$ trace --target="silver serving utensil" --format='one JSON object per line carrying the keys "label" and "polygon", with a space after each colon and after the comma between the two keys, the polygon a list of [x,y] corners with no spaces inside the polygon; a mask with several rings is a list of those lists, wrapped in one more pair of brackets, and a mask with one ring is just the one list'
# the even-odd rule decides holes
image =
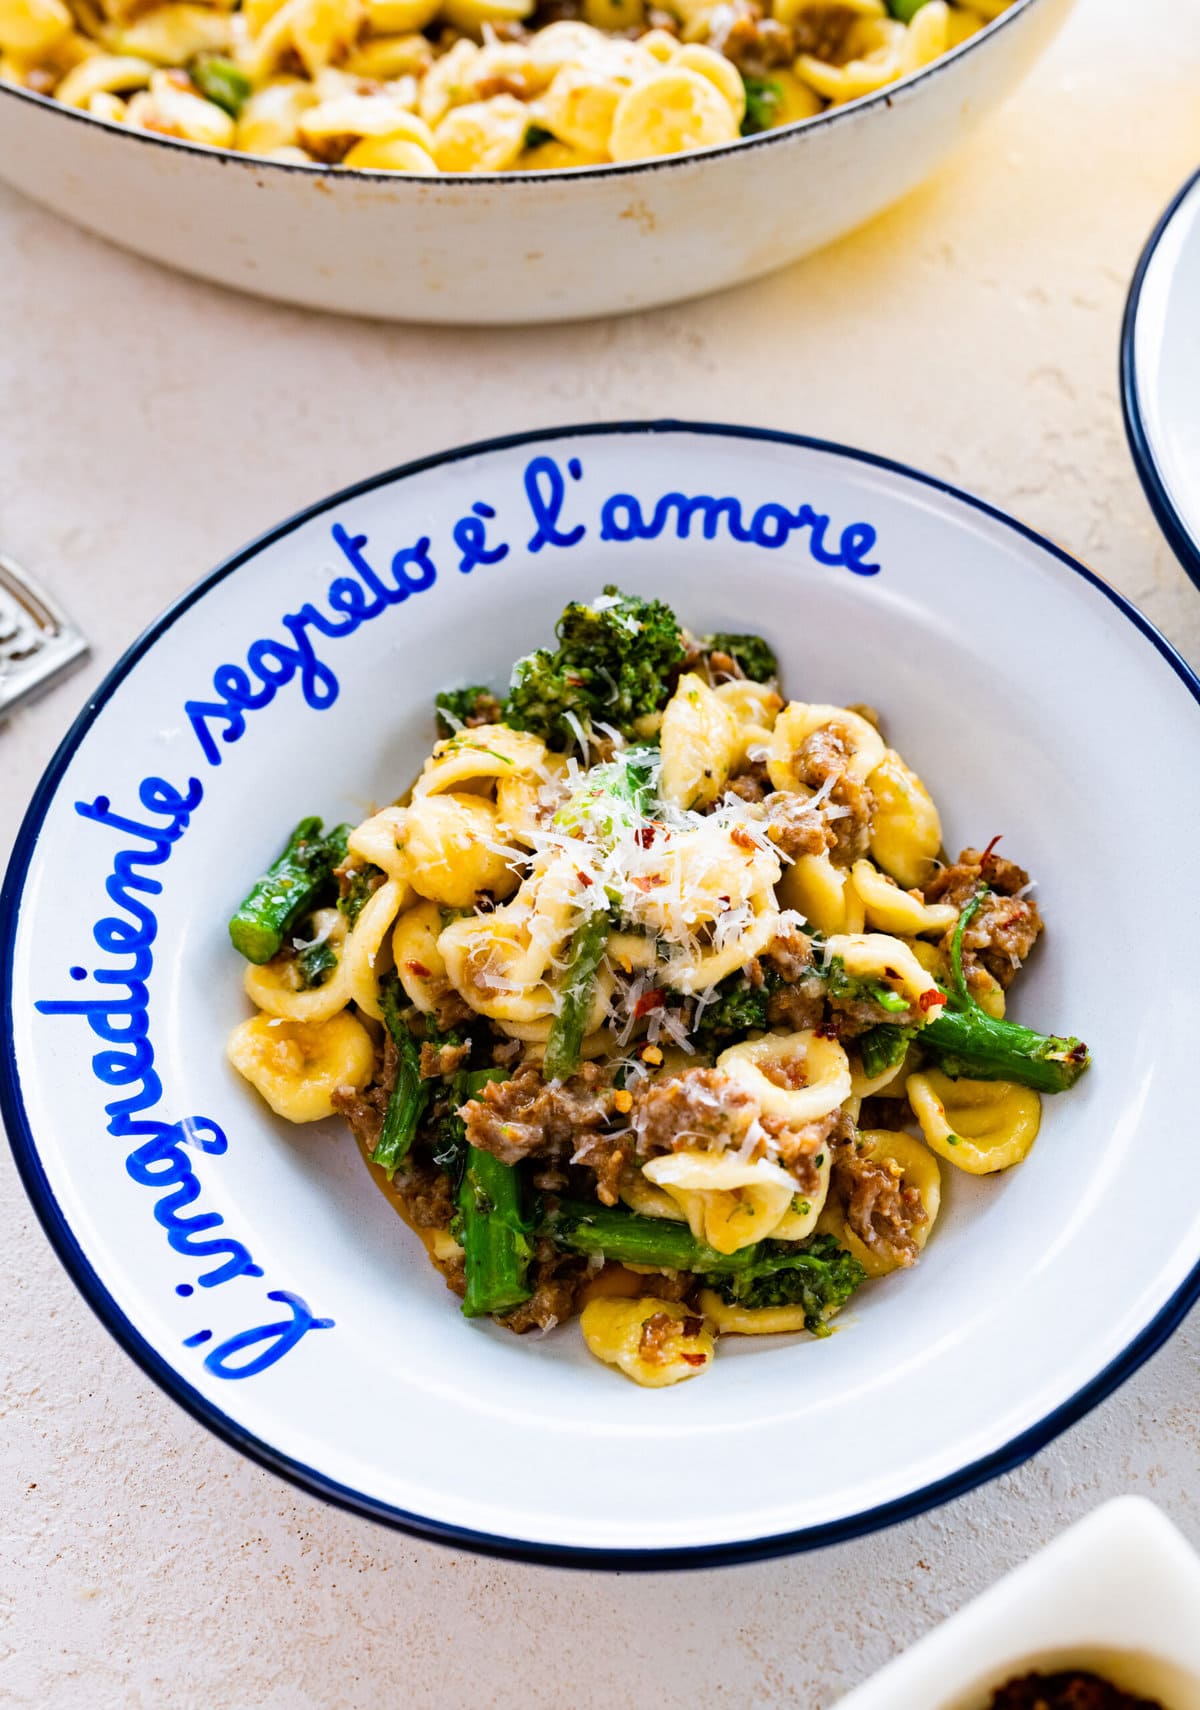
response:
{"label": "silver serving utensil", "polygon": [[57,603],[11,558],[0,552],[0,720],[21,703],[50,684],[82,660],[90,650],[87,640]]}

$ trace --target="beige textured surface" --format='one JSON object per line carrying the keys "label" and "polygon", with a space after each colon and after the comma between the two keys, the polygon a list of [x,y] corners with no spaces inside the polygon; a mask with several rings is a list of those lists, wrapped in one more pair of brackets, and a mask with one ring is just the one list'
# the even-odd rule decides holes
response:
{"label": "beige textured surface", "polygon": [[[1116,391],[1117,337],[1126,284],[1141,242],[1176,184],[1200,161],[1200,14],[1188,0],[1082,0],[1051,58],[962,158],[900,210],[828,253],[744,292],[630,322],[481,336],[336,322],[225,295],[135,262],[0,191],[0,541],[60,592],[96,643],[95,664],[0,733],[0,848],[88,685],[169,598],[233,547],[313,497],[378,468],[473,436],[553,422],[666,412],[785,426],[865,445],[959,480],[1075,549],[1141,604],[1192,661],[1200,663],[1200,600],[1159,538],[1126,455]],[[190,1422],[107,1340],[53,1259],[5,1159],[0,1263],[4,1360],[0,1550],[0,1704],[55,1710],[227,1705],[279,1710],[475,1705],[542,1707],[822,1706],[1102,1498],[1129,1489],[1153,1497],[1200,1543],[1200,1444],[1196,1407],[1197,1317],[1120,1393],[1024,1468],[944,1509],[879,1536],[789,1562],[680,1577],[586,1576],[485,1562],[412,1542],[326,1508],[245,1463]]]}

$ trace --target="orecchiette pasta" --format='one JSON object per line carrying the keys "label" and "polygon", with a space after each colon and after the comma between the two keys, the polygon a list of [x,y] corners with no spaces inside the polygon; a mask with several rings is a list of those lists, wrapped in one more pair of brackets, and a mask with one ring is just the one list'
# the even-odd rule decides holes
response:
{"label": "orecchiette pasta", "polygon": [[360,1088],[368,1083],[374,1067],[374,1045],[365,1027],[345,1010],[321,1021],[292,1021],[260,1014],[240,1024],[227,1044],[230,1061],[255,1087],[275,1113],[296,1124],[318,1121],[334,1115],[333,1093],[340,1088]]}
{"label": "orecchiette pasta", "polygon": [[[719,1334],[830,1333],[829,1321],[864,1281],[917,1263],[940,1213],[940,1157],[978,1175],[1020,1162],[1039,1129],[1039,1088],[1065,1090],[1088,1065],[1086,1046],[1005,1021],[1005,989],[1042,928],[1027,874],[990,845],[947,858],[930,794],[883,736],[874,708],[782,701],[771,646],[752,635],[687,636],[665,604],[608,590],[563,612],[556,643],[518,660],[505,697],[478,683],[438,695],[439,740],[410,790],[354,827],[304,818],[229,922],[255,1013],[232,1033],[229,1059],[281,1116],[307,1122],[340,1111],[471,1318],[489,1315],[516,1331],[548,1329],[579,1310],[587,1347],[638,1383],[660,1388],[705,1369]],[[529,76],[541,90],[578,69],[629,94],[646,87],[638,54],[734,110],[734,89],[704,42],[704,0],[688,0],[689,53],[667,32],[614,44],[584,22],[559,22],[531,39],[462,41],[432,65],[458,68],[423,94],[439,108],[388,135],[377,88],[346,95],[322,73],[262,109],[262,123],[301,128],[312,148],[346,124],[364,145],[412,148],[474,122],[486,75]],[[877,0],[852,0],[837,29],[892,23]],[[371,16],[405,28],[419,0],[366,0]],[[251,0],[267,33],[297,0]],[[821,0],[788,0],[797,32],[820,15]]]}
{"label": "orecchiette pasta", "polygon": [[942,934],[957,923],[958,910],[951,905],[928,904],[917,895],[904,890],[865,859],[853,863],[851,880],[862,902],[866,925],[873,930],[894,935],[915,937],[925,934]]}
{"label": "orecchiette pasta", "polygon": [[850,1067],[841,1043],[808,1030],[791,1034],[770,1033],[728,1048],[717,1060],[717,1066],[753,1093],[761,1111],[799,1127],[836,1110],[851,1093]]}
{"label": "orecchiette pasta", "polygon": [[702,1318],[674,1302],[644,1296],[636,1299],[602,1298],[590,1301],[581,1312],[581,1327],[587,1347],[598,1359],[615,1366],[643,1387],[665,1387],[699,1374],[711,1362],[714,1352],[713,1339]]}
{"label": "orecchiette pasta", "polygon": [[907,1079],[906,1092],[927,1144],[943,1158],[970,1174],[983,1175],[1011,1167],[1025,1159],[1038,1135],[1042,1106],[1038,1094],[1029,1088],[1002,1081],[953,1080],[937,1069],[928,1069]]}
{"label": "orecchiette pasta", "polygon": [[873,798],[873,810],[870,852],[875,863],[906,889],[923,884],[931,872],[943,838],[937,810],[923,783],[894,751],[888,750],[867,779]]}
{"label": "orecchiette pasta", "polygon": [[449,793],[416,797],[405,814],[403,847],[413,888],[422,896],[455,908],[468,907],[483,890],[499,896],[508,896],[519,883],[512,866],[511,853],[501,843],[496,807],[474,794]]}
{"label": "orecchiette pasta", "polygon": [[[138,9],[127,0],[0,0],[0,75],[113,123],[293,163],[414,175],[571,169],[735,143],[743,135],[813,118],[829,106],[867,95],[921,68],[982,26],[1008,0],[925,0],[905,22],[889,16],[880,0],[769,0],[731,29],[725,0],[673,0],[651,11],[643,0],[583,0],[580,19],[555,19],[551,0],[168,0]],[[106,63],[86,78],[79,73],[89,57]],[[150,85],[156,67],[171,81]]]}
{"label": "orecchiette pasta", "polygon": [[684,674],[664,712],[661,731],[662,774],[660,783],[664,799],[683,809],[710,805],[723,794],[739,748],[738,724],[733,713],[697,674]]}
{"label": "orecchiette pasta", "polygon": [[786,908],[796,910],[819,931],[827,935],[862,932],[865,922],[863,899],[846,871],[835,867],[827,853],[799,855],[785,870],[778,886],[780,900]]}
{"label": "orecchiette pasta", "polygon": [[730,1254],[770,1235],[791,1207],[797,1184],[789,1172],[766,1160],[743,1161],[735,1155],[683,1150],[647,1162],[642,1174],[677,1203],[685,1215],[693,1234],[721,1253]]}
{"label": "orecchiette pasta", "polygon": [[767,765],[771,780],[777,790],[793,790],[806,787],[797,777],[796,762],[812,739],[820,734],[828,743],[837,745],[841,766],[848,775],[858,781],[865,781],[884,757],[884,744],[877,730],[860,715],[848,709],[791,702],[779,715],[774,726]]}
{"label": "orecchiette pasta", "polygon": [[[913,1224],[909,1232],[918,1249],[923,1249],[940,1210],[941,1182],[937,1162],[928,1148],[906,1133],[886,1130],[861,1130],[859,1136],[859,1155],[875,1163],[882,1164],[903,1187],[915,1190],[923,1213],[923,1221]],[[881,1246],[869,1245],[839,1210],[828,1204],[824,1215],[832,1219],[840,1241],[862,1265],[869,1276],[882,1276],[898,1268],[899,1262],[894,1253]]]}

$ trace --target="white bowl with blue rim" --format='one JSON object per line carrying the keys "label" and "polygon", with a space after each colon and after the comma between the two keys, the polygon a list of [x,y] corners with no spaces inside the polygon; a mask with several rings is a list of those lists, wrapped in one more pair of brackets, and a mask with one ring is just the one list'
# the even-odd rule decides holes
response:
{"label": "white bowl with blue rim", "polygon": [[1200,175],[1198,171],[1174,198],[1147,243],[1134,276],[1124,320],[1121,357],[1122,395],[1127,433],[1138,471],[1155,516],[1188,575],[1200,587]]}
{"label": "white bowl with blue rim", "polygon": [[[844,1538],[921,1511],[1024,1459],[1117,1386],[1170,1333],[1200,1292],[1200,1150],[1184,1143],[1200,1014],[1195,908],[1183,904],[1169,933],[1147,924],[1146,897],[1170,893],[1200,836],[1200,681],[1122,596],[1051,544],[972,497],[887,461],[811,440],[741,428],[645,423],[551,430],[435,456],[322,501],[230,559],[163,616],[123,659],[80,717],[40,786],[16,845],[4,894],[2,1110],[25,1183],[63,1263],[118,1341],[194,1416],[251,1457],[329,1499],[418,1533],[474,1548],[578,1565],[671,1566],[748,1559]],[[592,1360],[573,1325],[536,1339],[464,1317],[337,1124],[298,1130],[278,1121],[225,1063],[224,1039],[246,1004],[225,924],[245,885],[304,813],[351,821],[403,790],[429,748],[431,697],[448,682],[502,680],[512,659],[546,638],[564,601],[610,582],[668,599],[697,630],[755,627],[777,646],[790,693],[819,702],[869,701],[940,803],[950,849],[995,836],[1035,875],[1049,929],[1014,997],[1016,1018],[1088,1039],[1095,1065],[1071,1094],[1047,1101],[1040,1139],[1022,1167],[990,1181],[947,1172],[945,1209],[920,1266],[864,1288],[829,1339],[730,1339],[700,1381],[646,1392]],[[1170,786],[1154,793],[1152,837],[1136,830],[1130,794],[1150,755],[1171,757]]]}

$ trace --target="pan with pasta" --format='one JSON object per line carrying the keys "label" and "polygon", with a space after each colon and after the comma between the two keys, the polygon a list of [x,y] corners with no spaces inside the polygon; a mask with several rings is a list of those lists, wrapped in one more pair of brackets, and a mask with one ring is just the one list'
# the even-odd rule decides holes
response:
{"label": "pan with pasta", "polygon": [[1008,0],[704,0],[580,0],[246,0],[0,0],[0,78],[114,125],[294,164],[332,166],[417,175],[550,170],[621,163],[727,144],[872,94],[932,63],[1005,11]]}
{"label": "pan with pasta", "polygon": [[578,1315],[588,1349],[643,1386],[667,1386],[705,1371],[722,1336],[807,1332],[819,1338],[859,1287],[921,1261],[938,1217],[945,1169],[984,1176],[1019,1165],[1035,1146],[1044,1096],[1068,1090],[1089,1065],[1083,1042],[1016,1024],[1006,1014],[1011,986],[1044,929],[1031,881],[995,837],[947,858],[937,806],[873,706],[788,700],[768,642],[749,635],[690,636],[665,604],[612,590],[563,611],[555,644],[518,659],[504,694],[473,684],[437,696],[438,739],[409,791],[353,828],[304,819],[230,921],[254,1013],[233,1030],[228,1056],[279,1116],[299,1124],[344,1115],[372,1170],[470,1317],[490,1316],[513,1331],[551,1330]]}

